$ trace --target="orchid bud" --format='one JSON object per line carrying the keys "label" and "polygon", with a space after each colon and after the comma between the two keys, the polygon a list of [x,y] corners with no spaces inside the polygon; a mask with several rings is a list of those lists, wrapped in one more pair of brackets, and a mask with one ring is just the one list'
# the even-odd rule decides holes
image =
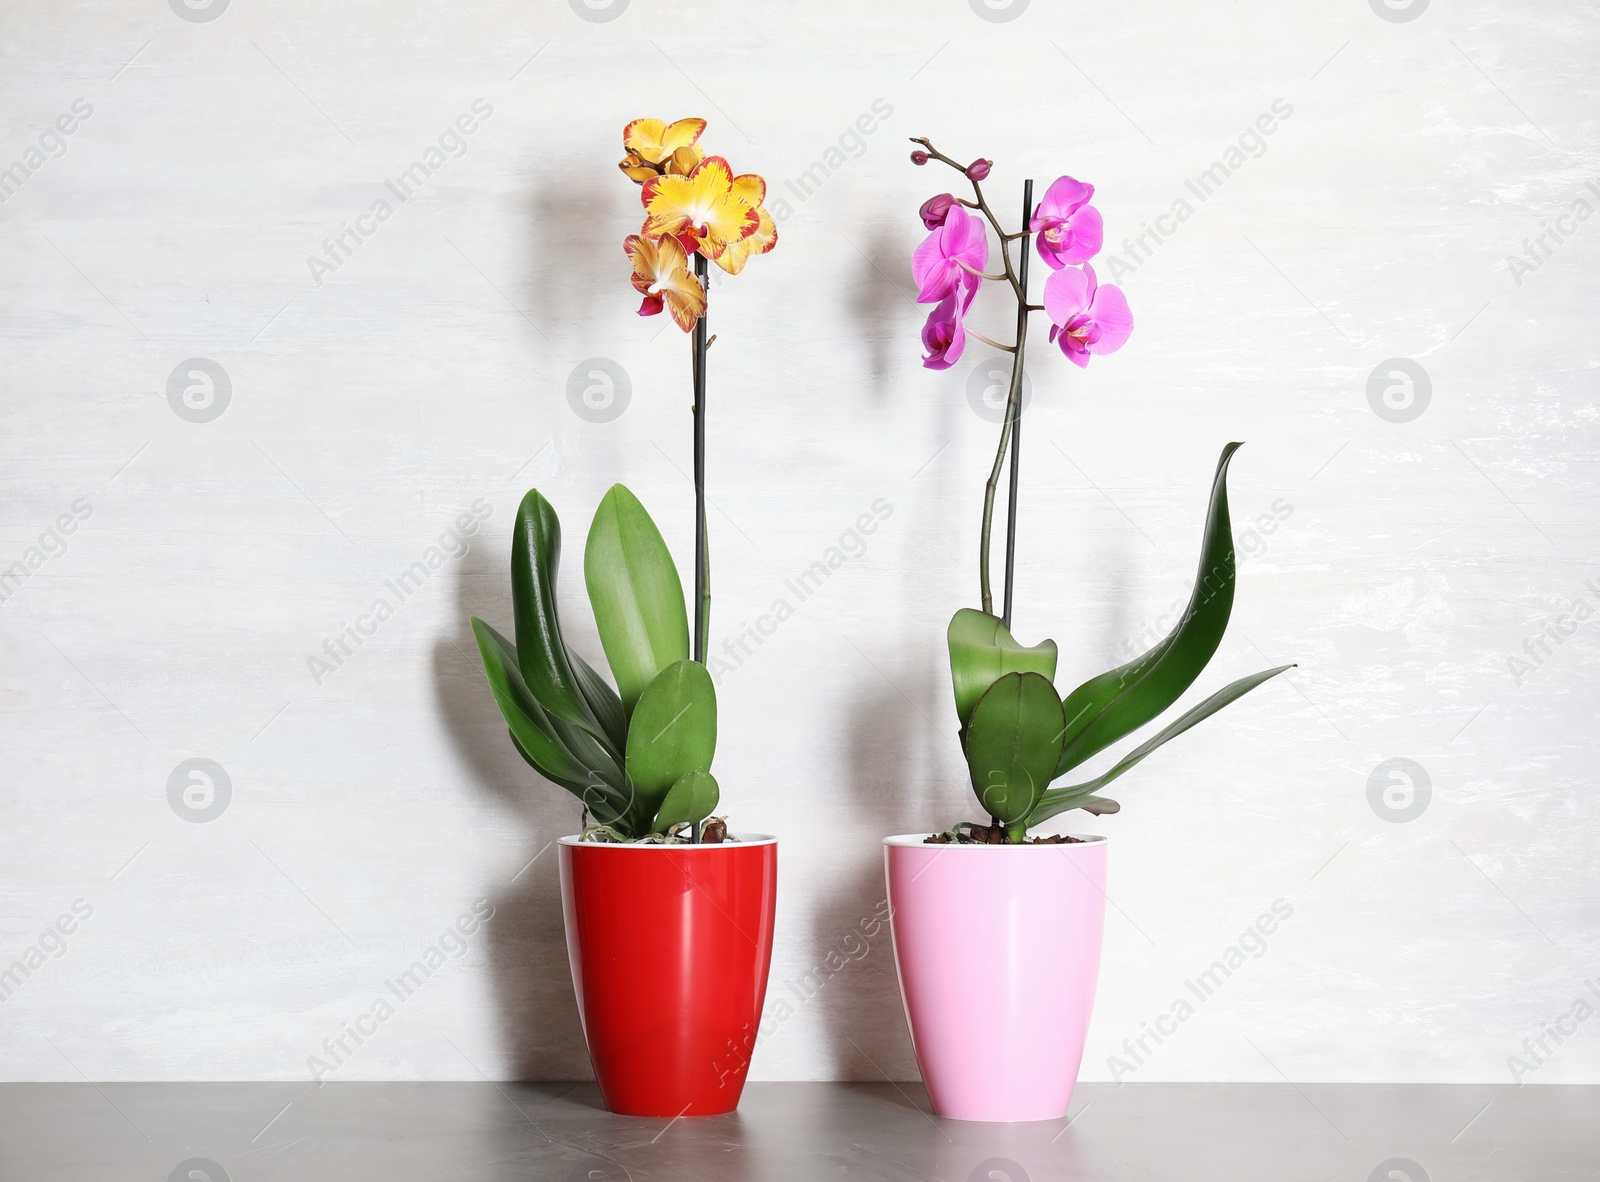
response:
{"label": "orchid bud", "polygon": [[637,152],[629,151],[623,160],[619,162],[619,167],[630,179],[639,184],[643,184],[660,174],[656,167],[644,161]]}
{"label": "orchid bud", "polygon": [[980,158],[968,166],[965,171],[965,176],[974,181],[981,182],[989,176],[992,166],[992,161]]}
{"label": "orchid bud", "polygon": [[942,193],[929,199],[920,206],[919,213],[926,228],[930,230],[937,229],[943,225],[951,208],[956,200],[952,194]]}
{"label": "orchid bud", "polygon": [[930,158],[928,153],[920,149],[916,149],[910,155],[911,161],[916,165],[921,166],[927,164]]}
{"label": "orchid bud", "polygon": [[665,163],[670,174],[686,176],[692,173],[703,158],[703,152],[698,145],[689,145],[675,150],[666,157]]}

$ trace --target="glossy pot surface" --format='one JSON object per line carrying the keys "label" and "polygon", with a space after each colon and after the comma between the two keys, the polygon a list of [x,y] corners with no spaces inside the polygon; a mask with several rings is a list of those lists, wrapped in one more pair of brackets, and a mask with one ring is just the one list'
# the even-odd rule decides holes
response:
{"label": "glossy pot surface", "polygon": [[762,1012],[770,962],[775,905],[777,838],[743,833],[738,841],[700,846],[592,843],[565,836],[559,843],[562,899],[570,967],[590,1057],[606,1106],[615,1113],[642,1116],[709,1115],[733,1111],[742,1092]]}
{"label": "glossy pot surface", "polygon": [[1095,994],[1104,924],[1107,843],[1102,836],[1062,845],[930,845],[919,834],[885,838],[885,858],[897,970],[916,1055],[935,1113],[953,1119],[1005,1122],[1060,1119],[1066,1114],[1078,1073]]}

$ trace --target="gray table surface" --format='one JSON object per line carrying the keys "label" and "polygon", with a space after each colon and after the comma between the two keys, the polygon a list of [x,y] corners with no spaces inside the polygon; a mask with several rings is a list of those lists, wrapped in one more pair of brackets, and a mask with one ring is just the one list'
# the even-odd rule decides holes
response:
{"label": "gray table surface", "polygon": [[7,1182],[121,1182],[295,1180],[549,1179],[594,1182],[702,1180],[874,1179],[1018,1182],[1054,1180],[1353,1182],[1542,1182],[1600,1178],[1600,1088],[1548,1086],[1162,1084],[1082,1085],[1067,1121],[1006,1126],[932,1118],[920,1084],[753,1083],[736,1115],[671,1121],[617,1117],[604,1112],[592,1083],[98,1084],[0,1084],[0,1177]]}

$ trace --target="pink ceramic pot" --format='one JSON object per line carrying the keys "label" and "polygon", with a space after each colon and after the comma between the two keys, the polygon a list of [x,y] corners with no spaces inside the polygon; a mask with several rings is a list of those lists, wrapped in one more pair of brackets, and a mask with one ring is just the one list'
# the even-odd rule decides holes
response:
{"label": "pink ceramic pot", "polygon": [[885,856],[893,938],[902,996],[918,1061],[935,1113],[953,1119],[1004,1122],[1060,1119],[1066,1115],[1079,1068],[1097,982],[1104,922],[1107,842],[1093,835],[1074,845],[926,845],[926,833],[885,838]]}

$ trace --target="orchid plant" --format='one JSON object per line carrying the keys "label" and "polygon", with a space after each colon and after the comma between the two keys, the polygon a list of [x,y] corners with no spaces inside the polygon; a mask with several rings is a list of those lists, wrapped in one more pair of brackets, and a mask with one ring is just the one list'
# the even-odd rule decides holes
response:
{"label": "orchid plant", "polygon": [[592,521],[584,553],[585,584],[615,689],[565,641],[555,599],[561,539],[557,512],[536,489],[525,494],[517,515],[511,557],[515,641],[474,616],[472,624],[488,680],[517,751],[538,773],[572,793],[583,803],[586,839],[629,841],[726,841],[726,824],[711,816],[721,796],[711,769],[717,730],[716,690],[704,663],[710,604],[704,487],[707,261],[732,274],[776,244],[776,225],[764,207],[765,181],[754,174],[735,176],[724,159],[704,156],[698,142],[706,121],[638,119],[625,127],[622,171],[642,186],[644,225],[624,242],[644,317],[665,311],[692,339],[696,513],[695,627],[691,651],[688,612],[678,571],[660,531],[634,493],[618,483],[605,494]]}
{"label": "orchid plant", "polygon": [[[1184,713],[1098,776],[1053,790],[1047,785],[1161,715],[1191,686],[1219,647],[1232,609],[1236,569],[1226,490],[1227,466],[1240,443],[1225,446],[1213,479],[1197,577],[1188,605],[1171,633],[1138,659],[1089,679],[1061,698],[1054,688],[1058,649],[1053,639],[1025,648],[1010,633],[1020,459],[1021,391],[1030,314],[1043,311],[1051,323],[1049,339],[1075,366],[1120,349],[1132,335],[1133,317],[1121,289],[1099,282],[1090,261],[1103,245],[1103,217],[1091,203],[1094,187],[1067,175],[1055,180],[1035,207],[1031,181],[1024,182],[1021,226],[1007,233],[981,189],[994,164],[985,158],[963,165],[919,137],[910,159],[919,166],[936,162],[960,171],[972,186],[971,199],[941,192],[918,210],[929,235],[913,252],[912,269],[922,303],[934,305],[921,332],[927,369],[947,369],[961,359],[970,338],[1012,355],[1012,369],[998,449],[985,489],[979,559],[981,609],[961,608],[946,631],[961,741],[975,795],[991,819],[987,825],[966,821],[929,841],[1023,842],[1030,829],[1070,809],[1113,814],[1121,805],[1098,793],[1170,740],[1292,665],[1273,668],[1234,681]],[[1006,285],[1016,304],[1014,343],[995,342],[965,324],[967,314],[985,281]],[[1010,467],[1003,615],[993,612],[990,552],[994,504],[1008,452]],[[1029,241],[1049,270],[1039,304],[1029,303]],[[990,273],[990,228],[999,240],[1000,271]]]}

